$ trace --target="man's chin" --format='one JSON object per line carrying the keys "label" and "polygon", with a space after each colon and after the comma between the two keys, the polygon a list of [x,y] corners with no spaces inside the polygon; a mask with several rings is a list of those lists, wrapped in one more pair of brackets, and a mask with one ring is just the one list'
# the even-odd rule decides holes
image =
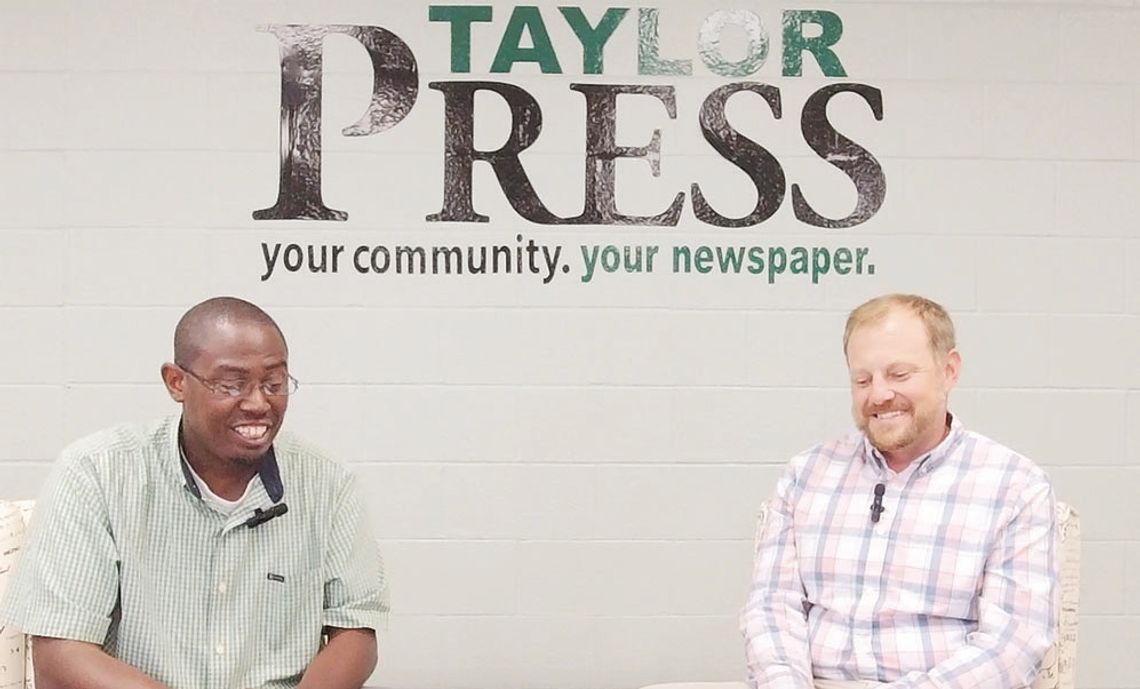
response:
{"label": "man's chin", "polygon": [[262,459],[272,446],[273,436],[270,435],[261,442],[255,443],[243,443],[239,446],[234,448],[227,456],[230,462],[233,464],[245,467],[258,467]]}
{"label": "man's chin", "polygon": [[882,453],[893,453],[908,447],[914,440],[913,434],[909,433],[883,433],[865,428],[864,430],[867,434],[872,446]]}
{"label": "man's chin", "polygon": [[237,469],[247,470],[252,469],[259,469],[263,454],[254,455],[247,453],[231,453],[227,458],[228,463],[233,467]]}

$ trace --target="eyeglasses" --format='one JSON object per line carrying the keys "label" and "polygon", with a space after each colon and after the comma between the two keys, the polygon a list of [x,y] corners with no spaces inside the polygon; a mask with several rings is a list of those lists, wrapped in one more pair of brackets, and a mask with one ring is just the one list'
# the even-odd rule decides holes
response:
{"label": "eyeglasses", "polygon": [[287,373],[276,373],[264,380],[257,382],[246,379],[230,379],[214,380],[206,379],[184,366],[175,364],[182,370],[196,380],[216,397],[233,399],[245,397],[251,394],[256,386],[265,397],[282,397],[290,395],[296,392],[299,386],[299,381]]}

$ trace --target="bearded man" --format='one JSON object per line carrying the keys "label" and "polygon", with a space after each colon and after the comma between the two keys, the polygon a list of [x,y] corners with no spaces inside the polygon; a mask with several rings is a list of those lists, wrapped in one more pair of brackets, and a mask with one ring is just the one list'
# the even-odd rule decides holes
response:
{"label": "bearded man", "polygon": [[857,431],[794,456],[778,485],[756,553],[752,588],[741,618],[751,683],[762,689],[821,689],[833,687],[889,687],[893,689],[1014,689],[1030,686],[1056,633],[1058,565],[1054,494],[1045,473],[1029,459],[965,427],[948,409],[949,394],[957,384],[962,364],[951,319],[939,304],[917,295],[892,294],[872,299],[850,312],[843,340]]}

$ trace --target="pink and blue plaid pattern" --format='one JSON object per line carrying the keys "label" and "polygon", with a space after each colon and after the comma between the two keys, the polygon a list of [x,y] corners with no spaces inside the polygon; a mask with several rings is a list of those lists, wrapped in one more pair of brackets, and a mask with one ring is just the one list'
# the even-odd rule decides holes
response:
{"label": "pink and blue plaid pattern", "polygon": [[[954,419],[949,435],[934,451],[895,475],[859,432],[795,456],[779,483],[756,555],[752,590],[741,617],[751,681],[760,687],[810,689],[812,678],[877,680],[902,689],[1010,689],[1029,685],[1056,634],[1058,565],[1054,499],[1046,474],[1030,460],[976,433],[967,431]],[[875,483],[885,483],[884,512],[876,525],[870,519]]]}

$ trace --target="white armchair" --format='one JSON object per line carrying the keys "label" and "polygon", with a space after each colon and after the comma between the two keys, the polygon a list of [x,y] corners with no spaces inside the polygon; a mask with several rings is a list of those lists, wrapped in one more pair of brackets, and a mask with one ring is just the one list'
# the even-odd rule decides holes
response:
{"label": "white armchair", "polygon": [[[1058,621],[1057,641],[1047,654],[1042,667],[1031,689],[1074,689],[1075,663],[1079,606],[1080,554],[1080,523],[1078,513],[1066,504],[1057,503],[1057,519],[1060,536],[1061,575],[1060,586],[1060,613]],[[649,685],[641,689],[748,689],[748,685],[742,682],[681,682]],[[761,536],[768,514],[768,506],[762,503],[757,519],[755,538]]]}
{"label": "white armchair", "polygon": [[[21,631],[0,626],[0,689],[34,689],[30,644]],[[4,595],[7,585],[7,578],[19,554],[34,502],[30,501],[0,502],[0,598]]]}

